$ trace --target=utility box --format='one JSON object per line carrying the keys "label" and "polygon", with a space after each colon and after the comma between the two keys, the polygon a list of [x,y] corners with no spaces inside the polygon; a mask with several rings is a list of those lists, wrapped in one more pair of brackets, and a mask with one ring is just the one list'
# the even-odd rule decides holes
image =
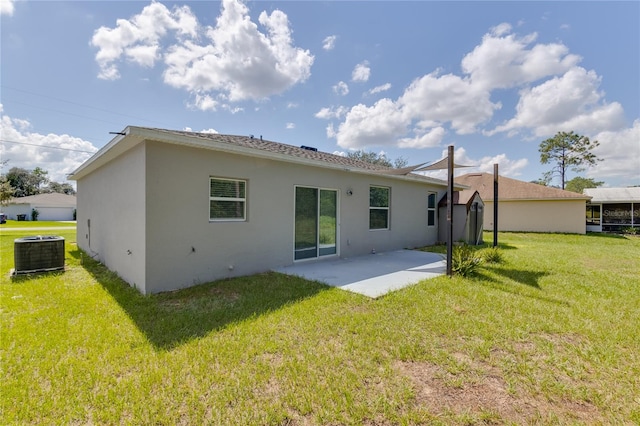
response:
{"label": "utility box", "polygon": [[14,240],[14,263],[15,265],[14,274],[24,274],[49,271],[64,270],[65,264],[65,238],[58,236],[33,236],[20,238]]}

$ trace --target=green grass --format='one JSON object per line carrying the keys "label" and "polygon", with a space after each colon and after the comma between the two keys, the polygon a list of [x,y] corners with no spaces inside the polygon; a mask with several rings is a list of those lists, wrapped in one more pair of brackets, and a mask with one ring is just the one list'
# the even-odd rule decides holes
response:
{"label": "green grass", "polygon": [[7,220],[5,224],[0,224],[0,231],[6,228],[23,228],[25,229],[39,227],[63,227],[76,228],[76,222],[69,222],[47,221],[23,221]]}
{"label": "green grass", "polygon": [[9,279],[8,273],[13,264],[13,240],[30,232],[1,232],[0,237],[1,344],[0,424],[481,424],[492,423],[585,424],[600,423],[629,424],[640,423],[640,238],[597,235],[500,234],[503,263],[483,264],[475,278],[435,278],[375,300],[304,280],[273,273],[216,282],[176,292],[144,297],[75,248],[75,230],[55,231],[67,240],[66,272]]}

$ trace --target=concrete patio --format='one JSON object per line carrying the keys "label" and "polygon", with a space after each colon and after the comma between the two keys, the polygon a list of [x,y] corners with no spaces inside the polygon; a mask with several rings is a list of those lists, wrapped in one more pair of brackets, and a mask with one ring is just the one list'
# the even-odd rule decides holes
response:
{"label": "concrete patio", "polygon": [[300,262],[290,266],[275,269],[276,272],[299,276],[306,279],[317,281],[370,297],[376,298],[393,291],[415,284],[422,280],[436,277],[446,273],[446,264],[444,256],[440,254],[410,250],[399,250],[390,252],[379,253],[349,258],[335,258],[324,260]]}

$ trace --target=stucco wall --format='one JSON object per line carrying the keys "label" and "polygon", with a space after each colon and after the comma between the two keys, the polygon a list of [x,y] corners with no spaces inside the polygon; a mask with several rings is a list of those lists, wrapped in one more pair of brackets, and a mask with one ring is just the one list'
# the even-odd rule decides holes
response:
{"label": "stucco wall", "polygon": [[[516,201],[498,201],[498,231],[547,232],[575,233],[582,234],[586,233],[585,218],[585,200]],[[492,231],[494,226],[493,213],[493,201],[485,201],[484,216],[484,229]]]}
{"label": "stucco wall", "polygon": [[150,292],[145,287],[145,190],[145,144],[141,144],[90,174],[77,181],[77,241],[80,248],[115,272],[122,278],[144,293]]}
{"label": "stucco wall", "polygon": [[[422,183],[406,182],[382,176],[368,176],[340,170],[330,170],[289,163],[241,156],[156,142],[146,142],[146,195],[147,229],[146,292],[156,292],[189,286],[225,277],[250,274],[293,263],[294,227],[294,197],[296,185],[339,190],[338,255],[347,257],[369,253],[373,250],[382,251],[433,244],[437,237],[437,226],[427,227],[426,203],[428,191],[439,191],[439,199],[445,188],[433,188]],[[248,180],[247,191],[247,222],[209,222],[209,180],[210,176]],[[369,185],[391,186],[390,230],[369,231]],[[353,190],[353,195],[346,196],[347,189]]]}

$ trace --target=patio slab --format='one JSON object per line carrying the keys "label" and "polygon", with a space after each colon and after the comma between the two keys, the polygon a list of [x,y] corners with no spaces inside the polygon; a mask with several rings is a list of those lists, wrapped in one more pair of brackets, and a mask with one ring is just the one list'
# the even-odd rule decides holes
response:
{"label": "patio slab", "polygon": [[410,250],[396,250],[398,251],[385,252],[350,258],[335,258],[324,260],[301,262],[288,266],[275,269],[276,272],[299,276],[306,279],[317,281],[370,297],[376,298],[388,293],[417,283],[422,280],[439,276],[446,273],[446,262],[444,256],[440,254]]}

